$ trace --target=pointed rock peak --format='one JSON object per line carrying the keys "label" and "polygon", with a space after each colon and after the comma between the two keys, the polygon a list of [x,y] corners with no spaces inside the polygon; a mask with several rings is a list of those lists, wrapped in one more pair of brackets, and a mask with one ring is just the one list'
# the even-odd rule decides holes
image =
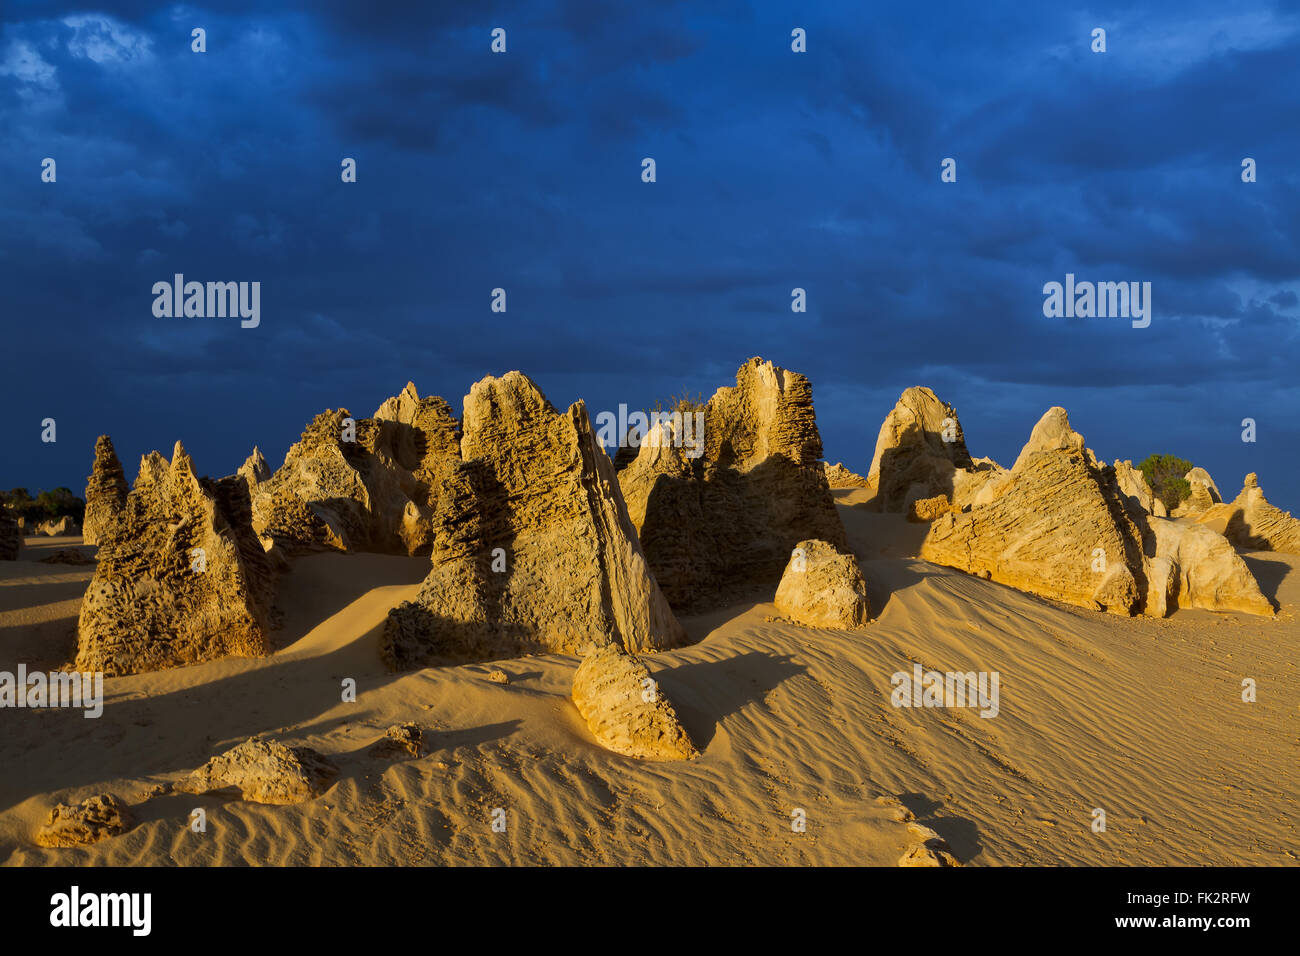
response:
{"label": "pointed rock peak", "polygon": [[1013,467],[1012,471],[1019,471],[1024,463],[1034,454],[1049,451],[1076,451],[1082,454],[1086,454],[1083,436],[1071,428],[1066,409],[1055,405],[1047,411],[1033,428],[1030,438],[1021,451]]}
{"label": "pointed rock peak", "polygon": [[175,444],[170,469],[173,474],[184,473],[193,476],[195,473],[193,460],[184,449],[182,442],[178,440]]}
{"label": "pointed rock peak", "polygon": [[967,468],[973,465],[955,408],[942,400],[927,386],[915,386],[905,389],[881,426],[867,478],[880,481],[881,471],[905,472],[917,455],[929,454],[949,461],[958,467]]}
{"label": "pointed rock peak", "polygon": [[1245,478],[1243,486],[1243,490],[1245,489],[1258,488],[1259,486],[1257,475],[1256,473],[1250,473]]}

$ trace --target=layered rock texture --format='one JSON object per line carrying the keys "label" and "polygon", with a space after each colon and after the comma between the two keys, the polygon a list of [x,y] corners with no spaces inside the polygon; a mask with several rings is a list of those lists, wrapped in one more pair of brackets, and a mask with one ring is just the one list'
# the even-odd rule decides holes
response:
{"label": "layered rock texture", "polygon": [[1255,474],[1246,475],[1242,490],[1232,502],[1217,504],[1195,515],[1196,520],[1222,533],[1235,547],[1245,550],[1273,551],[1300,554],[1300,520],[1268,502]]}
{"label": "layered rock texture", "polygon": [[868,487],[869,483],[867,479],[853,472],[839,463],[834,464],[822,463],[830,489],[839,489]]}
{"label": "layered rock texture", "polygon": [[[1070,426],[1064,409],[1054,407],[1041,418],[1007,478],[991,488],[996,494],[960,513],[935,519],[921,548],[921,558],[966,570],[1019,589],[1072,604],[1124,614],[1145,612],[1159,617],[1181,606],[1272,615],[1273,609],[1243,561],[1224,538],[1188,522],[1176,522],[1150,514],[1142,505],[1142,487],[1136,487],[1131,475],[1121,479],[1116,468],[1102,465]],[[1125,481],[1136,493],[1125,492]]]}
{"label": "layered rock texture", "polygon": [[811,383],[804,377],[754,357],[738,370],[736,386],[720,388],[704,407],[704,452],[693,459],[671,423],[662,423],[641,445],[635,460],[617,475],[653,574],[675,611],[693,614],[774,589],[795,544],[814,537],[844,549],[846,542],[821,461],[822,447],[815,419]]}
{"label": "layered rock texture", "polygon": [[807,540],[798,543],[792,553],[775,595],[775,605],[784,616],[804,626],[841,629],[851,629],[865,626],[870,616],[870,609],[865,582],[855,556],[843,552],[825,541]]}
{"label": "layered rock texture", "polygon": [[[459,429],[447,403],[438,397],[420,398],[412,383],[399,395],[386,401],[372,418],[353,419],[346,409],[325,411],[316,417],[289,451],[281,468],[267,478],[248,482],[252,496],[254,528],[292,554],[310,550],[372,551],[413,554],[429,554],[433,544],[432,518],[444,482],[459,458]],[[239,470],[246,480],[256,478],[263,465],[256,454]]]}
{"label": "layered rock texture", "polygon": [[192,461],[178,441],[171,462],[155,451],[142,459],[139,474],[115,521],[101,528],[97,568],[83,601],[78,628],[77,669],[119,675],[184,665],[229,656],[259,656],[270,652],[266,617],[272,599],[273,579],[264,550],[252,531],[247,487],[242,480],[230,478],[213,481],[196,477]]}
{"label": "layered rock texture", "polygon": [[229,792],[249,802],[283,805],[298,803],[318,796],[326,790],[337,775],[339,769],[327,758],[308,747],[291,747],[256,735],[213,759],[174,786],[177,791],[197,794]]}
{"label": "layered rock texture", "polygon": [[97,545],[118,518],[125,504],[129,489],[122,467],[109,436],[104,434],[97,439],[95,447],[95,456],[85,495],[86,506],[83,522],[83,542],[88,545]]}
{"label": "layered rock texture", "polygon": [[7,507],[0,505],[0,560],[16,560],[22,547],[22,530],[18,519],[13,512]]}
{"label": "layered rock texture", "polygon": [[612,462],[596,439],[584,405],[577,402],[562,414],[556,411],[533,382],[517,371],[477,382],[465,398],[460,454],[442,476],[436,508],[431,514],[432,568],[415,599],[390,611],[382,642],[383,657],[394,668],[546,652],[575,652],[589,644],[615,644],[634,652],[664,649],[684,643],[685,635],[651,575],[623,500]]}
{"label": "layered rock texture", "polygon": [[575,674],[571,698],[598,743],[613,752],[632,757],[665,760],[693,759],[699,754],[688,733],[682,726],[672,705],[665,697],[643,662],[613,644],[587,654]]}

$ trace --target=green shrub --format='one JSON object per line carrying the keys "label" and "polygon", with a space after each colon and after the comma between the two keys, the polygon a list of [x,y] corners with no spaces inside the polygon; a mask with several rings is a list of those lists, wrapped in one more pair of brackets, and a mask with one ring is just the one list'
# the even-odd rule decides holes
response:
{"label": "green shrub", "polygon": [[1190,496],[1191,487],[1184,477],[1193,467],[1191,462],[1170,454],[1154,454],[1149,456],[1138,465],[1156,497],[1164,503],[1167,509],[1171,512]]}

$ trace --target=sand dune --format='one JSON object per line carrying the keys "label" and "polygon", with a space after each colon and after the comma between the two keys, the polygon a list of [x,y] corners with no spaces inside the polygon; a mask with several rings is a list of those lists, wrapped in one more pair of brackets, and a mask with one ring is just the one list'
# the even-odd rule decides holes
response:
{"label": "sand dune", "polygon": [[[596,745],[568,697],[578,658],[561,654],[392,675],[379,661],[379,635],[388,609],[411,597],[427,570],[427,559],[327,553],[298,559],[281,587],[284,626],[269,659],[236,659],[107,680],[104,717],[89,721],[76,711],[8,711],[0,750],[0,861],[10,864],[308,864],[585,863],[894,865],[912,839],[878,797],[896,795],[968,865],[1067,864],[1292,864],[1300,860],[1297,677],[1300,557],[1265,552],[1245,555],[1265,591],[1282,608],[1276,619],[1182,610],[1167,619],[1127,619],[1057,604],[914,558],[924,527],[852,507],[858,489],[835,493],[850,543],[860,558],[875,619],[860,631],[829,631],[785,624],[769,602],[681,620],[695,644],[645,658],[702,754],[697,761],[656,763],[619,757]],[[151,785],[176,778],[257,731],[328,754],[343,771],[324,796],[297,806],[266,806],[186,793],[141,799]],[[0,567],[0,669],[63,663],[88,570],[23,561]],[[938,670],[999,671],[1000,713],[986,720],[972,710],[894,708],[889,676],[916,663]],[[32,837],[51,807],[106,790],[132,804],[138,824],[126,834],[85,848],[40,849]],[[367,749],[389,726],[410,719],[428,728],[429,755],[401,763],[367,756]],[[193,807],[207,808],[208,833],[187,830]],[[1258,682],[1258,702],[1241,702],[1242,678]],[[357,703],[341,702],[341,681],[357,681]],[[1091,832],[1091,811],[1106,810],[1106,833]],[[506,810],[506,833],[491,830],[492,809]],[[791,831],[795,808],[806,812],[807,832]],[[508,686],[486,680],[494,666],[510,674]]]}

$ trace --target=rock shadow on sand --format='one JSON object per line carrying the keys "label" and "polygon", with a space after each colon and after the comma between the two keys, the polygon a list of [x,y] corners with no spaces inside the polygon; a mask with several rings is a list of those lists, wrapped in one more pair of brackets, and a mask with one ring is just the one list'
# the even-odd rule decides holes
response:
{"label": "rock shadow on sand", "polygon": [[806,667],[787,656],[750,651],[731,658],[686,664],[670,669],[656,669],[653,656],[643,659],[675,708],[679,718],[699,750],[705,751],[723,720],[752,703],[758,703],[785,680],[806,672]]}

